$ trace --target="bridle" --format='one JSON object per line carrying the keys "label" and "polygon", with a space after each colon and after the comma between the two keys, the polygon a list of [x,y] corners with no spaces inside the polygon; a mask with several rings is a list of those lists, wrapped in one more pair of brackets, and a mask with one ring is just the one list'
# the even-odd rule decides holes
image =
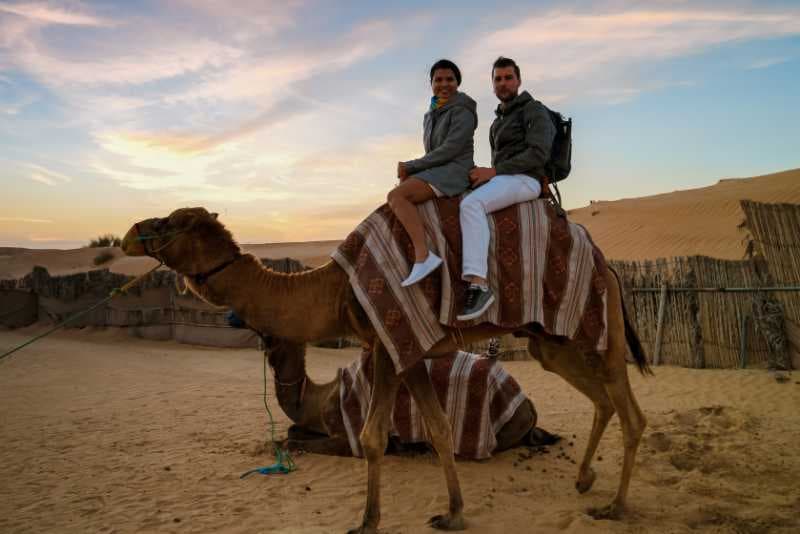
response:
{"label": "bridle", "polygon": [[[177,239],[179,235],[184,233],[190,229],[172,231],[161,234],[141,234],[139,227],[140,223],[136,223],[133,227],[136,229],[137,235],[136,240],[142,242],[146,255],[153,257],[164,263],[165,263],[163,259],[158,253],[166,248],[170,245]],[[175,236],[165,244],[151,250],[148,249],[148,243],[153,240],[166,238],[165,237]]]}
{"label": "bridle", "polygon": [[[170,231],[159,234],[141,234],[139,228],[139,222],[134,225],[137,232],[136,240],[142,242],[145,254],[158,260],[163,264],[167,263],[159,253],[175,242],[180,235],[189,231],[192,227],[191,225],[186,229]],[[184,274],[184,276],[190,279],[196,285],[202,285],[206,284],[209,278],[225,269],[242,257],[241,253],[237,251],[232,258],[225,261],[219,265],[207,271],[194,274]],[[148,249],[148,242],[158,239],[163,239],[171,237],[166,243],[156,248]]]}

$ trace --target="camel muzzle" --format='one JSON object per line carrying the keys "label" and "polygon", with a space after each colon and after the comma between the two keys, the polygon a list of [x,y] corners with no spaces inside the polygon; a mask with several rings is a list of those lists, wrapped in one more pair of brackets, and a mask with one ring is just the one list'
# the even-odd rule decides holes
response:
{"label": "camel muzzle", "polygon": [[122,241],[121,248],[125,255],[130,256],[144,256],[146,253],[143,243],[139,238],[139,224],[135,225],[127,232]]}

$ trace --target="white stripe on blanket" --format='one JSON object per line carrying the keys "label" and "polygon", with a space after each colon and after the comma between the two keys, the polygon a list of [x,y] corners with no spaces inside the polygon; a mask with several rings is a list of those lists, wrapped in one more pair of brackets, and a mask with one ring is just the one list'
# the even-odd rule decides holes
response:
{"label": "white stripe on blanket", "polygon": [[[446,373],[447,379],[446,403],[443,407],[453,430],[454,451],[457,456],[475,459],[489,458],[497,444],[496,434],[512,417],[520,405],[526,398],[516,382],[497,361],[486,361],[483,356],[459,351],[446,363],[442,360],[437,361],[438,374]],[[340,380],[340,396],[343,421],[349,443],[354,456],[363,456],[359,439],[359,435],[366,417],[371,393],[371,376],[366,376],[366,356],[339,370],[342,376],[346,375],[348,379]],[[410,417],[407,424],[398,422],[393,412],[391,434],[404,443],[430,442],[429,434],[421,414],[407,390],[402,386],[398,398],[404,394],[408,397]],[[491,366],[487,372],[484,364],[485,380],[474,382],[471,387],[481,388],[483,392],[469,390],[473,372],[479,359]],[[467,413],[470,398],[483,397],[479,412]],[[358,410],[351,414],[345,409],[346,399],[352,401],[354,396],[358,403]],[[493,421],[490,407],[496,399],[504,403]],[[431,372],[432,360],[425,360],[426,367]]]}

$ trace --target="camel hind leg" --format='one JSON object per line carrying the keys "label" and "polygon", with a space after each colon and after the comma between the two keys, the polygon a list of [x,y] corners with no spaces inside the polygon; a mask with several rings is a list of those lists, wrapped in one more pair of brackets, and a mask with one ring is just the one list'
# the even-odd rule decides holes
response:
{"label": "camel hind leg", "polygon": [[595,408],[592,427],[587,445],[578,473],[575,486],[579,493],[585,493],[591,488],[596,478],[596,474],[591,465],[596,450],[609,421],[615,412],[614,406],[602,382],[585,362],[581,354],[577,353],[571,346],[560,345],[531,338],[529,345],[529,351],[535,359],[539,360],[544,369],[557,374],[583,394],[592,402]]}
{"label": "camel hind leg", "polygon": [[[634,397],[628,378],[626,356],[628,341],[625,321],[622,298],[617,278],[609,271],[606,276],[607,288],[607,350],[603,353],[579,351],[574,344],[559,344],[543,340],[537,344],[533,339],[528,348],[535,357],[540,360],[544,368],[557,373],[592,400],[595,406],[595,416],[589,441],[576,484],[577,491],[588,491],[594,480],[594,473],[590,466],[592,457],[609,420],[615,411],[619,416],[623,434],[624,456],[620,483],[614,500],[608,506],[590,510],[590,514],[597,519],[619,519],[623,514],[637,449],[646,425],[646,419]],[[648,370],[643,352],[635,355],[640,369],[643,373]]]}
{"label": "camel hind leg", "polygon": [[590,514],[597,519],[617,519],[621,517],[625,508],[628,489],[638,447],[647,422],[634,396],[629,382],[626,358],[627,346],[631,348],[640,370],[644,375],[649,371],[644,354],[639,347],[630,344],[629,334],[636,338],[631,326],[627,324],[619,281],[611,270],[606,276],[608,286],[607,297],[607,307],[608,347],[604,356],[597,355],[602,365],[603,385],[619,417],[623,433],[624,455],[620,484],[614,500],[607,506],[597,509],[590,510]]}
{"label": "camel hind leg", "polygon": [[623,365],[612,370],[612,380],[604,384],[606,390],[619,416],[623,434],[624,456],[620,484],[614,500],[607,506],[590,510],[590,514],[597,519],[619,519],[624,512],[629,485],[635,461],[636,452],[646,425],[646,418],[639,407],[631,389],[623,356],[620,356]]}

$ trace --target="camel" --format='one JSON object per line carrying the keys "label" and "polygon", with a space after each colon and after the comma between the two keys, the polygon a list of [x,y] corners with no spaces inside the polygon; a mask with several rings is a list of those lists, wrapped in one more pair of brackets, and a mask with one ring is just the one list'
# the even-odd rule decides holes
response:
{"label": "camel", "polygon": [[[306,348],[304,344],[281,338],[267,336],[262,339],[270,367],[273,371],[276,396],[283,412],[296,424],[290,427],[287,443],[289,449],[329,455],[352,456],[352,450],[345,435],[334,430],[344,428],[339,402],[340,374],[327,383],[316,384],[305,372]],[[537,446],[555,443],[559,438],[537,427],[537,413],[530,399],[526,399],[516,410],[511,418],[495,435],[497,444],[493,452],[498,452],[525,445]],[[390,450],[403,450],[403,444],[392,443],[390,438]]]}
{"label": "camel", "polygon": [[[230,233],[215,215],[202,208],[181,208],[164,218],[149,218],[133,225],[123,240],[122,251],[131,256],[150,255],[185,277],[191,290],[210,303],[229,307],[251,327],[263,333],[299,342],[355,336],[373,348],[373,393],[360,439],[367,463],[367,483],[366,502],[361,524],[348,533],[375,534],[380,520],[381,465],[387,444],[392,406],[401,381],[407,386],[422,414],[441,463],[448,491],[448,511],[429,520],[429,525],[440,530],[464,530],[463,500],[455,465],[451,428],[439,403],[422,359],[398,376],[387,349],[381,343],[350,285],[346,272],[333,261],[303,273],[283,274],[264,268],[258,259],[242,252]],[[595,406],[594,419],[585,453],[579,467],[575,487],[580,494],[589,491],[596,478],[591,462],[605,428],[614,413],[619,415],[623,434],[624,456],[619,485],[613,500],[608,505],[588,510],[594,518],[617,519],[623,515],[636,452],[646,425],[646,419],[634,397],[627,374],[626,349],[630,350],[641,374],[650,372],[643,350],[626,314],[619,281],[610,268],[603,275],[606,283],[607,351],[581,351],[576,343],[546,334],[539,325],[534,324],[524,330],[530,338],[528,350],[546,370],[555,372],[588,397]],[[488,323],[483,323],[470,328],[446,330],[449,334],[422,356],[432,358],[446,356],[458,348],[457,343],[469,343],[514,332]]]}

